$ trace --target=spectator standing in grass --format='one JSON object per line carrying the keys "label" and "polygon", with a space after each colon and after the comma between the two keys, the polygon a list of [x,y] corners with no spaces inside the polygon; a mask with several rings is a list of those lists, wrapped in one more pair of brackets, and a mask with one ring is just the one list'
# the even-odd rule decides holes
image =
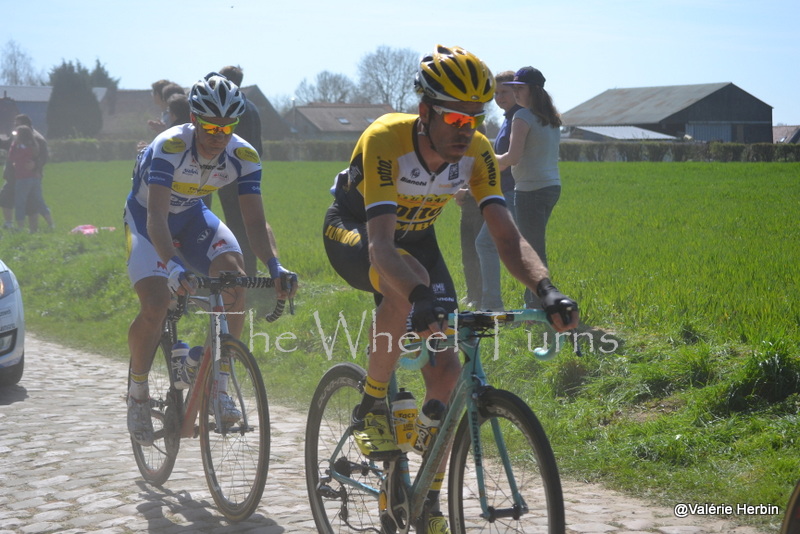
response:
{"label": "spectator standing in grass", "polygon": [[[29,227],[32,232],[38,231],[38,219],[39,215],[43,216],[51,230],[54,226],[51,213],[43,198],[42,189],[43,170],[48,158],[48,148],[47,141],[41,133],[34,129],[30,117],[25,114],[20,114],[15,117],[14,124],[15,128],[26,126],[32,130],[37,149],[36,164],[33,172],[39,183],[33,184],[40,194],[29,195],[26,208],[29,221]],[[4,220],[4,227],[9,229],[14,228],[15,196],[16,182],[13,165],[7,164],[3,174],[5,181],[3,187],[0,191],[0,206],[3,212]],[[9,149],[12,143],[13,137],[6,140],[0,140],[0,148]]]}
{"label": "spectator standing in grass", "polygon": [[[217,190],[222,207],[225,221],[240,243],[244,257],[245,271],[249,276],[257,276],[257,260],[246,237],[244,221],[238,203],[238,193],[234,184],[230,184]],[[263,152],[263,147],[261,135],[261,121],[259,112],[255,105],[242,93],[245,104],[245,110],[240,119],[237,129],[237,134],[251,144],[261,159]],[[243,78],[243,70],[238,66],[225,66],[218,72],[240,88]]]}
{"label": "spectator standing in grass", "polygon": [[[485,223],[483,223],[474,242],[480,264],[481,282],[481,290],[480,309],[489,310],[500,310],[505,309],[501,293],[501,271],[500,262],[496,247]],[[496,104],[504,111],[504,118],[494,142],[494,149],[496,154],[503,154],[508,151],[512,119],[517,110],[522,108],[515,101],[513,89],[503,83],[514,80],[514,71],[504,71],[495,76],[497,86],[494,98]],[[515,197],[514,190],[515,182],[510,168],[505,168],[501,173],[501,187],[509,212],[515,217]]]}
{"label": "spectator standing in grass", "polygon": [[[28,198],[37,196],[36,183],[36,159],[39,153],[39,149],[30,127],[21,124],[12,133],[12,142],[8,152],[8,161],[13,171],[15,182],[14,207],[17,229],[24,228]],[[41,186],[37,193],[41,196]]]}
{"label": "spectator standing in grass", "polygon": [[[508,151],[497,157],[501,170],[510,166],[515,182],[516,221],[521,233],[537,253],[544,266],[549,266],[546,251],[546,226],[561,193],[561,183],[558,165],[561,118],[548,92],[544,89],[545,77],[538,69],[529,66],[519,69],[512,80],[503,84],[512,86],[516,103],[523,107],[513,117]],[[539,299],[527,288],[524,295],[526,308],[539,307]]]}
{"label": "spectator standing in grass", "polygon": [[480,308],[482,285],[482,278],[481,265],[476,248],[476,239],[483,224],[483,220],[480,209],[475,199],[468,188],[462,188],[454,194],[454,200],[461,210],[460,223],[460,238],[462,266],[466,284],[466,295],[461,302],[468,308]]}

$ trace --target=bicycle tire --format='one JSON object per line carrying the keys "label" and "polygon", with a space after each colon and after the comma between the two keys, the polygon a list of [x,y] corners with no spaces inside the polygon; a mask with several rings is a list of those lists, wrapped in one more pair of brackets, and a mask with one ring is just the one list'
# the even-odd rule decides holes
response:
{"label": "bicycle tire", "polygon": [[228,382],[227,392],[243,416],[238,421],[218,431],[215,418],[209,407],[214,405],[210,394],[213,382],[213,372],[209,372],[204,388],[204,393],[199,412],[200,446],[204,470],[209,489],[218,508],[230,522],[238,522],[250,517],[260,504],[268,474],[270,446],[269,414],[266,390],[256,360],[244,344],[233,338],[226,338],[221,343],[222,355],[230,360],[230,375]]}
{"label": "bicycle tire", "polygon": [[800,481],[798,481],[788,502],[785,513],[780,532],[780,534],[800,534]]}
{"label": "bicycle tire", "polygon": [[503,390],[487,390],[478,399],[478,420],[484,472],[485,492],[489,507],[499,515],[511,513],[513,502],[502,462],[498,461],[498,447],[493,435],[491,421],[498,421],[513,468],[514,479],[529,510],[520,517],[495,517],[491,519],[482,517],[475,473],[474,456],[471,437],[472,426],[467,413],[460,423],[454,441],[448,477],[448,501],[451,533],[456,534],[475,532],[505,532],[563,534],[565,530],[564,504],[559,474],[553,453],[545,433],[530,407],[514,394]]}
{"label": "bicycle tire", "polygon": [[[365,487],[380,489],[383,470],[363,455],[350,436],[336,459],[331,458],[340,441],[349,431],[354,407],[361,402],[366,371],[359,366],[345,361],[330,368],[319,382],[313,397],[307,421],[305,441],[305,468],[308,493],[312,514],[319,533],[336,534],[347,532],[382,532],[377,494],[366,491]],[[353,484],[343,483],[331,476],[334,471],[345,477],[349,471]]]}
{"label": "bicycle tire", "polygon": [[183,392],[172,387],[170,378],[171,356],[171,344],[163,340],[155,352],[148,377],[152,420],[154,429],[154,441],[152,446],[143,446],[131,437],[134,456],[141,475],[150,484],[160,486],[166,482],[172,473],[180,446],[180,422],[183,409]]}

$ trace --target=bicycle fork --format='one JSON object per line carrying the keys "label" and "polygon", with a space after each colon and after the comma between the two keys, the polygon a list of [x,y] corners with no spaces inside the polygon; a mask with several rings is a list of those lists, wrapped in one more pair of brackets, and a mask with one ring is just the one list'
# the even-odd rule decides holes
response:
{"label": "bicycle fork", "polygon": [[499,421],[495,417],[490,420],[492,435],[503,463],[509,490],[513,498],[512,507],[499,509],[489,506],[486,491],[483,463],[483,454],[480,435],[480,425],[478,407],[472,402],[468,408],[468,415],[477,483],[481,508],[481,517],[491,523],[500,518],[512,518],[517,521],[523,514],[528,513],[528,507],[519,491]]}

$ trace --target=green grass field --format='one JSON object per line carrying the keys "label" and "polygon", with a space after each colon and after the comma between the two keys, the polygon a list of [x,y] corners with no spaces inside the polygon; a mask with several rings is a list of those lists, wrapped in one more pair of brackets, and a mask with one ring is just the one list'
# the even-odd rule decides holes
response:
{"label": "green grass field", "polygon": [[[800,350],[799,225],[795,217],[800,199],[800,164],[608,163],[561,163],[563,191],[548,228],[548,250],[553,279],[562,291],[578,300],[582,309],[581,357],[568,347],[552,362],[536,362],[529,350],[541,333],[519,329],[502,332],[500,360],[488,364],[495,385],[516,391],[531,404],[551,439],[564,477],[592,480],[664,503],[693,502],[775,504],[783,508],[800,473]],[[23,288],[28,326],[36,335],[125,359],[126,331],[138,305],[127,281],[121,213],[130,184],[131,162],[50,164],[46,169],[44,191],[59,230],[35,235],[5,233],[0,241],[0,256],[14,269]],[[322,216],[331,199],[327,189],[344,163],[266,163],[263,189],[267,215],[277,237],[282,262],[302,277],[296,315],[268,326],[264,321],[246,324],[244,337],[261,361],[271,398],[306,408],[315,383],[330,364],[352,358],[363,364],[372,298],[347,287],[329,267],[321,244]],[[437,225],[442,248],[460,292],[464,287],[458,239],[458,208],[451,203]],[[504,273],[504,300],[510,307],[522,306],[522,287]],[[363,313],[367,318],[358,347],[350,348],[342,326],[334,339],[337,322],[344,316],[354,342]],[[91,236],[69,234],[70,228],[82,224],[116,228]],[[202,340],[202,323],[189,318],[183,331]],[[768,529],[778,524],[780,517],[748,518]],[[269,298],[255,297],[251,302],[260,314],[270,306]],[[286,332],[297,337],[279,347],[275,338]]]}

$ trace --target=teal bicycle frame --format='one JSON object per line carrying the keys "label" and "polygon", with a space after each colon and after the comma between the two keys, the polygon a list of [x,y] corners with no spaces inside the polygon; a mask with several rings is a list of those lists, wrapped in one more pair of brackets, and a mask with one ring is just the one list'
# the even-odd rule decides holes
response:
{"label": "teal bicycle frame", "polygon": [[[388,472],[383,473],[383,488],[376,488],[359,483],[333,469],[331,475],[341,483],[354,486],[378,498],[382,490],[387,492],[387,511],[398,526],[404,525],[409,518],[415,520],[422,515],[428,490],[454,436],[457,427],[465,410],[469,418],[482,515],[485,519],[527,511],[527,506],[517,488],[512,467],[498,422],[492,420],[492,428],[514,501],[514,507],[508,511],[490,510],[485,490],[479,427],[478,399],[483,391],[490,387],[480,357],[480,338],[492,336],[479,331],[485,331],[489,321],[494,321],[496,336],[499,324],[530,321],[548,323],[545,311],[536,309],[526,309],[501,312],[469,312],[470,316],[483,318],[482,325],[474,321],[459,326],[459,314],[449,314],[448,321],[458,333],[437,341],[425,340],[407,344],[403,349],[417,357],[402,357],[399,362],[401,369],[418,370],[431,361],[435,366],[435,353],[455,347],[465,355],[459,378],[449,400],[448,407],[439,431],[423,457],[415,479],[411,481],[407,454],[400,454],[397,459],[387,462]],[[538,348],[533,351],[537,359],[548,360],[555,356],[558,343],[552,342],[545,348]],[[332,467],[349,437],[349,431],[341,439],[330,460]],[[398,391],[397,376],[393,372],[389,386],[389,399],[394,398]],[[386,482],[393,472],[398,472],[402,488],[394,488]],[[397,517],[398,505],[407,513],[406,518]],[[383,472],[372,461],[369,469],[378,472]],[[394,493],[399,490],[405,494],[396,500]]]}

